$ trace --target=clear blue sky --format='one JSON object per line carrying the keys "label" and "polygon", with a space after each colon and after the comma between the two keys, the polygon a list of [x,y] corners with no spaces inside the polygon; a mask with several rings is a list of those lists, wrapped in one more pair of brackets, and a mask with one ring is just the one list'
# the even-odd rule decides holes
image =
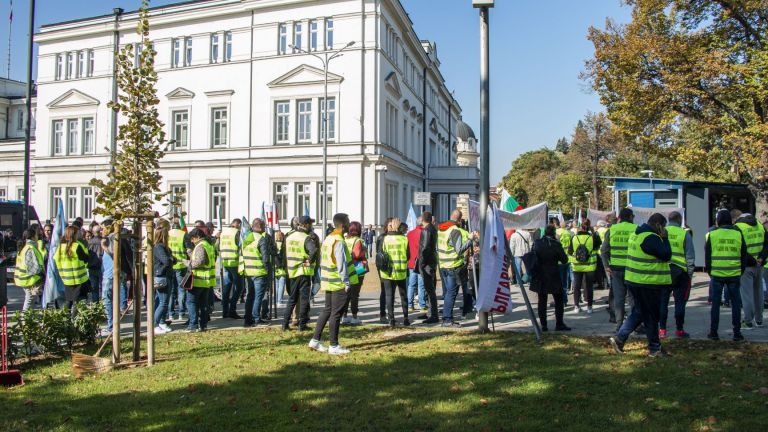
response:
{"label": "clear blue sky", "polygon": [[[630,11],[617,0],[496,0],[496,6],[491,13],[491,184],[495,184],[508,171],[511,161],[522,152],[554,144],[559,137],[570,135],[575,124],[587,111],[601,111],[599,100],[578,77],[583,68],[583,61],[591,56],[593,47],[586,37],[588,27],[593,24],[602,28],[607,16],[623,23],[629,20]],[[479,20],[477,10],[471,9],[471,0],[402,0],[420,38],[436,41],[447,86],[456,96],[464,111],[463,118],[479,135]],[[132,10],[138,7],[140,0],[37,0],[37,25],[110,13],[113,6]],[[26,74],[26,43],[28,12],[28,0],[14,0],[14,13],[11,78],[24,81]],[[0,74],[6,75],[9,0],[0,0]],[[178,0],[153,0],[152,5],[172,4]]]}

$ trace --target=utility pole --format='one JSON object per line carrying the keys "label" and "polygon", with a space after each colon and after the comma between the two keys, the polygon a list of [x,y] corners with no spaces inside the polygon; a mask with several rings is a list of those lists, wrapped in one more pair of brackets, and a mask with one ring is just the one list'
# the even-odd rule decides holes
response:
{"label": "utility pole", "polygon": [[26,229],[29,223],[29,205],[31,196],[30,189],[31,131],[32,123],[32,115],[31,100],[33,96],[33,84],[32,80],[33,70],[33,54],[35,7],[35,0],[30,0],[29,30],[28,41],[27,87],[26,92],[26,120],[25,135],[24,158],[24,199],[22,219],[23,227]]}

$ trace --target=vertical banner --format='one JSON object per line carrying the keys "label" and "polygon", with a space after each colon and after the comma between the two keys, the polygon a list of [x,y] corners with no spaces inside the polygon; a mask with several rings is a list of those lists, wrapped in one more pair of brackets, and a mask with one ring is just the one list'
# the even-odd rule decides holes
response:
{"label": "vertical banner", "polygon": [[44,308],[49,304],[54,303],[56,299],[64,295],[64,286],[55,263],[54,257],[60,244],[60,240],[63,235],[67,225],[62,201],[59,199],[57,204],[58,210],[54,221],[54,225],[48,252],[49,257],[46,272],[46,278],[43,291],[42,306]]}
{"label": "vertical banner", "polygon": [[408,231],[411,231],[416,228],[417,221],[417,217],[414,209],[412,203],[410,206],[406,221],[406,225],[408,226]]}
{"label": "vertical banner", "polygon": [[480,284],[482,288],[477,295],[477,310],[483,312],[491,312],[503,314],[511,313],[513,308],[511,296],[510,280],[508,270],[510,264],[506,253],[504,227],[501,221],[499,212],[495,203],[488,210],[488,215],[485,228],[482,233],[484,237],[481,253],[480,274]]}

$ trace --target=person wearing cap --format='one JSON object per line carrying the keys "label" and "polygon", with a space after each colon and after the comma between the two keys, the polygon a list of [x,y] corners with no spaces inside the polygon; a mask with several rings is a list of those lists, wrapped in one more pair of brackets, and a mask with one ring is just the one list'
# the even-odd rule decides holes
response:
{"label": "person wearing cap", "polygon": [[764,299],[762,287],[762,276],[763,266],[768,256],[768,234],[763,227],[752,214],[742,213],[734,208],[731,213],[734,224],[742,233],[746,241],[747,251],[755,260],[755,265],[746,268],[740,280],[740,289],[743,313],[743,328],[749,330],[753,329],[755,325],[759,327],[763,326],[763,309]]}
{"label": "person wearing cap", "polygon": [[711,278],[713,290],[709,333],[707,337],[711,340],[719,340],[718,332],[722,294],[725,289],[730,295],[733,332],[733,341],[744,341],[741,331],[741,309],[740,280],[746,268],[755,265],[755,260],[748,252],[747,244],[741,230],[733,225],[731,214],[728,210],[719,210],[716,216],[716,224],[717,228],[709,232],[706,239],[705,254],[705,269]]}
{"label": "person wearing cap", "polygon": [[634,304],[630,314],[621,326],[615,336],[609,339],[616,353],[623,353],[625,343],[631,334],[643,323],[646,329],[645,333],[648,341],[648,357],[660,357],[666,355],[659,338],[659,318],[661,307],[661,294],[664,289],[668,289],[672,282],[670,263],[672,252],[666,229],[667,219],[659,213],[654,213],[645,224],[639,226],[629,239],[625,267],[625,281],[627,288],[632,294],[634,298]]}
{"label": "person wearing cap", "polygon": [[695,268],[695,253],[691,231],[682,227],[682,214],[676,211],[669,213],[669,222],[667,229],[672,255],[670,266],[672,281],[670,288],[662,291],[662,302],[660,318],[660,338],[667,338],[667,333],[666,329],[670,296],[674,296],[675,304],[675,314],[676,330],[675,335],[679,338],[689,338],[690,336],[684,329],[685,309],[690,290],[690,284]]}
{"label": "person wearing cap", "polygon": [[307,216],[302,216],[297,219],[296,230],[289,233],[286,237],[286,264],[289,282],[289,299],[285,311],[282,329],[286,331],[290,329],[289,324],[293,311],[300,299],[300,307],[298,328],[301,332],[308,329],[310,302],[310,292],[319,252],[318,244],[309,234],[312,224],[311,219]]}
{"label": "person wearing cap", "polygon": [[[625,273],[627,254],[630,236],[635,233],[637,226],[633,223],[634,217],[633,211],[629,208],[624,208],[620,210],[617,223],[613,224],[605,234],[605,240],[602,244],[601,251],[601,257],[607,274],[611,280],[611,285],[613,292],[613,311],[616,316],[617,330],[620,328],[624,320],[626,311],[625,304],[628,292],[625,283]],[[632,307],[633,302],[630,296],[630,307]]]}

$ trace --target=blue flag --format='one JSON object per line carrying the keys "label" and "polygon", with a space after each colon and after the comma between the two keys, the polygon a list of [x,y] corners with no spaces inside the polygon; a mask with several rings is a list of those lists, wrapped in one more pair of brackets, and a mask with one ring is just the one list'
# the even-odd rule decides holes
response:
{"label": "blue flag", "polygon": [[309,208],[309,203],[307,199],[304,204],[304,216],[310,217]]}
{"label": "blue flag", "polygon": [[410,231],[416,228],[417,221],[417,217],[412,204],[411,203],[410,207],[406,221],[406,223],[408,227],[408,231]]}
{"label": "blue flag", "polygon": [[242,245],[245,240],[251,232],[251,227],[249,222],[248,221],[247,217],[243,216],[240,233],[241,245]]}
{"label": "blue flag", "polygon": [[64,296],[64,285],[55,263],[54,257],[60,243],[60,239],[64,234],[67,224],[62,201],[58,199],[58,210],[54,221],[54,225],[48,252],[49,256],[46,272],[46,279],[43,292],[42,305],[44,309],[49,303],[53,303],[56,299]]}

